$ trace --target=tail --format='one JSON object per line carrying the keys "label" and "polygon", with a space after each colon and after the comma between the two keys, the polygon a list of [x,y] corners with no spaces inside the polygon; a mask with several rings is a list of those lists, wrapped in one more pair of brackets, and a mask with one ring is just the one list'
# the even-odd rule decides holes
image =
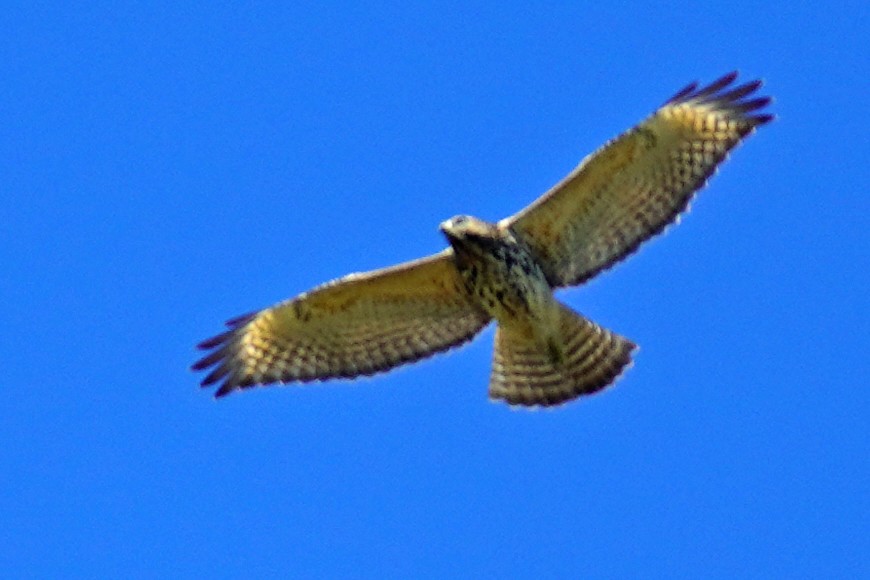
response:
{"label": "tail", "polygon": [[535,406],[551,406],[563,403],[580,396],[595,393],[614,382],[631,361],[631,353],[637,347],[634,343],[587,320],[561,304],[559,332],[544,344],[536,340],[499,326],[496,331],[493,366],[489,392],[491,399],[502,399],[512,405]]}

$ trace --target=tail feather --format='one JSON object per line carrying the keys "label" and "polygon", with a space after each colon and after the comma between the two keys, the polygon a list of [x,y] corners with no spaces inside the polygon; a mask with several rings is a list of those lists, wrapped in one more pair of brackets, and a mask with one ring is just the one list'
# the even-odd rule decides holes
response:
{"label": "tail feather", "polygon": [[493,369],[490,385],[490,398],[502,399],[512,405],[535,406],[551,406],[563,403],[582,395],[592,394],[612,384],[631,362],[631,353],[637,346],[627,339],[603,328],[562,306],[558,334],[544,343],[539,339],[522,335],[500,326],[496,329]]}

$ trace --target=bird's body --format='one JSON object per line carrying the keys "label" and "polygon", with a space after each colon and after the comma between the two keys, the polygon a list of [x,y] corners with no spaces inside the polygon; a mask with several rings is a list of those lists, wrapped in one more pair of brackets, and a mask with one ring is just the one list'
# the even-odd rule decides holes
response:
{"label": "bird's body", "polygon": [[557,312],[557,306],[552,291],[540,266],[528,247],[510,229],[486,222],[470,216],[458,216],[441,224],[441,228],[454,251],[454,263],[468,293],[476,303],[501,325],[521,326],[552,323]]}
{"label": "bird's body", "polygon": [[441,224],[441,228],[454,250],[454,262],[471,300],[498,323],[493,370],[490,386],[490,394],[514,404],[557,404],[581,394],[593,392],[608,385],[629,362],[634,343],[594,325],[558,302],[539,262],[525,242],[506,224],[491,224],[470,216],[458,216]]}
{"label": "bird's body", "polygon": [[525,406],[555,405],[609,386],[630,363],[634,343],[589,321],[556,300],[554,289],[579,284],[618,262],[673,221],[733,147],[771,116],[753,113],[768,104],[770,98],[745,99],[760,86],[759,80],[726,90],[736,77],[734,72],[699,90],[694,83],[678,93],[651,117],[590,156],[552,190],[517,214],[493,224],[468,216],[458,216],[440,224],[451,247],[433,256],[375,272],[346,276],[260,312],[229,321],[230,330],[199,345],[210,352],[193,366],[197,370],[215,367],[203,381],[203,387],[220,382],[217,396],[256,385],[371,375],[467,342],[493,319],[497,322],[490,397]]}

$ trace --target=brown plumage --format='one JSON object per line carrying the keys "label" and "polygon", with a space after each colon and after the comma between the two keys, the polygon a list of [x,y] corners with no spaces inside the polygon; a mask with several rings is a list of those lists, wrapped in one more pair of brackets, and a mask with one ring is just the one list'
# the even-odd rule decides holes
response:
{"label": "brown plumage", "polygon": [[518,214],[494,224],[460,215],[440,225],[451,247],[432,256],[381,270],[344,277],[262,311],[229,321],[229,330],[198,345],[209,353],[192,367],[196,370],[212,369],[201,385],[219,384],[216,396],[258,385],[370,375],[435,354],[470,340],[493,319],[498,323],[489,396],[522,406],[555,405],[606,388],[629,365],[634,343],[596,325],[558,302],[552,294],[555,288],[580,284],[633,252],[645,240],[657,234],[686,209],[692,197],[737,144],[772,117],[758,112],[769,103],[770,98],[750,98],[762,83],[755,81],[734,87],[734,72],[701,89],[695,83],[680,91],[650,117],[589,156],[559,184]]}

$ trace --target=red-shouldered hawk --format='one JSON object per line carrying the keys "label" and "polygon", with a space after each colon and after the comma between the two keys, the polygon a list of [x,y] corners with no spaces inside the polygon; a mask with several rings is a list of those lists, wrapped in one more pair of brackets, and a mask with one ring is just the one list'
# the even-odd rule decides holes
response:
{"label": "red-shouldered hawk", "polygon": [[612,383],[630,363],[634,343],[591,322],[554,299],[553,289],[580,284],[628,255],[674,220],[734,147],[773,116],[759,112],[770,102],[770,97],[750,98],[761,85],[760,80],[733,87],[737,74],[731,73],[701,89],[694,83],[681,90],[650,117],[583,160],[566,178],[521,212],[494,224],[467,216],[457,216],[440,224],[451,247],[433,256],[372,272],[346,276],[259,312],[228,321],[229,330],[198,345],[210,353],[193,365],[194,370],[213,368],[201,385],[219,384],[216,396],[252,386],[370,375],[447,350],[471,339],[493,319],[497,324],[489,397],[516,405],[549,407],[602,389]]}

